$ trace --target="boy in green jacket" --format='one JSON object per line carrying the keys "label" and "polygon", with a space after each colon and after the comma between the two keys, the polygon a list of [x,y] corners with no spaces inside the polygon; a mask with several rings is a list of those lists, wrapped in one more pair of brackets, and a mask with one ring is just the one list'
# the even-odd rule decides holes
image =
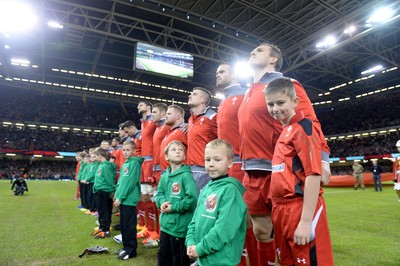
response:
{"label": "boy in green jacket", "polygon": [[159,248],[158,253],[158,266],[177,266],[190,265],[190,259],[186,253],[185,240],[187,231],[187,227],[193,216],[197,201],[197,187],[192,175],[190,167],[181,163],[185,160],[185,147],[180,141],[174,140],[169,143],[164,150],[165,158],[170,164],[166,171],[162,176],[158,188],[158,192],[155,198],[156,204],[161,213],[160,220],[161,227]]}
{"label": "boy in green jacket", "polygon": [[87,199],[89,207],[89,211],[86,212],[86,214],[96,215],[97,211],[97,203],[93,194],[93,189],[95,178],[95,177],[99,163],[100,162],[96,161],[96,156],[93,152],[94,148],[89,150],[90,159],[90,163],[87,165],[86,170],[85,177],[85,181],[88,185],[87,194]]}
{"label": "boy in green jacket", "polygon": [[93,192],[96,198],[97,202],[98,211],[99,219],[99,228],[94,231],[92,235],[96,238],[103,238],[111,236],[110,231],[111,220],[112,212],[112,204],[113,204],[111,195],[114,191],[115,187],[116,165],[112,163],[107,160],[110,156],[108,152],[102,148],[98,147],[93,152],[96,156],[96,160],[100,163],[97,169],[93,188]]}
{"label": "boy in green jacket", "polygon": [[134,156],[136,149],[136,144],[130,140],[124,142],[122,148],[123,154],[126,160],[121,168],[119,181],[118,182],[114,198],[114,204],[116,207],[120,206],[120,225],[122,237],[123,248],[116,252],[118,255],[117,259],[126,260],[137,256],[137,240],[136,236],[137,232],[136,230],[137,218],[136,209],[141,195],[140,184],[141,168],[144,158]]}
{"label": "boy in green jacket", "polygon": [[192,220],[189,225],[186,239],[187,253],[189,257],[196,258],[199,265],[208,266],[231,266],[236,265],[240,262],[246,233],[246,221],[247,207],[244,202],[242,197],[245,190],[242,184],[236,179],[228,176],[228,169],[232,166],[234,154],[233,149],[230,143],[224,140],[217,139],[207,143],[205,150],[205,168],[207,172],[212,179],[201,191],[196,209]]}
{"label": "boy in green jacket", "polygon": [[82,159],[81,161],[77,179],[79,181],[78,182],[80,193],[81,204],[82,208],[79,209],[84,212],[88,210],[87,208],[86,195],[87,193],[85,183],[81,182],[85,174],[85,169],[88,164],[88,160],[85,160],[86,156],[87,158],[87,154],[86,152],[83,152],[79,153],[79,155]]}

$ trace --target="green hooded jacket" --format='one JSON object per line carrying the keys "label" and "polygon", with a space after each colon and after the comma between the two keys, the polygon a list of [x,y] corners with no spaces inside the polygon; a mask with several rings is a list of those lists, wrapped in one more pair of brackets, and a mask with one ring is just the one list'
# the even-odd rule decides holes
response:
{"label": "green hooded jacket", "polygon": [[94,185],[93,188],[93,192],[95,193],[100,190],[106,192],[114,192],[115,187],[116,171],[116,166],[113,162],[105,161],[99,164],[95,177]]}
{"label": "green hooded jacket", "polygon": [[199,265],[208,266],[227,265],[237,265],[240,261],[245,240],[247,207],[243,200],[243,196],[245,189],[239,181],[231,177],[223,176],[212,180],[203,188],[200,194],[196,210],[192,220],[189,225],[186,240],[186,246],[196,245],[196,250],[199,256],[198,261]]}
{"label": "green hooded jacket", "polygon": [[85,163],[82,159],[78,173],[78,181],[85,180],[83,179],[85,174],[85,169],[87,165],[87,163]]}
{"label": "green hooded jacket", "polygon": [[132,157],[127,159],[121,168],[120,173],[120,177],[117,185],[115,194],[114,199],[118,199],[122,205],[133,206],[137,206],[140,199],[141,192],[140,185],[141,167],[144,160],[142,157]]}
{"label": "green hooded jacket", "polygon": [[196,184],[193,178],[190,167],[186,165],[183,165],[178,169],[172,173],[170,165],[162,176],[159,183],[158,190],[155,200],[158,208],[165,202],[171,202],[171,213],[161,213],[160,220],[161,230],[175,237],[184,238],[187,232],[187,228],[193,216],[198,197]]}
{"label": "green hooded jacket", "polygon": [[90,183],[94,183],[95,177],[99,164],[99,162],[95,161],[93,161],[86,166],[85,175],[83,179]]}

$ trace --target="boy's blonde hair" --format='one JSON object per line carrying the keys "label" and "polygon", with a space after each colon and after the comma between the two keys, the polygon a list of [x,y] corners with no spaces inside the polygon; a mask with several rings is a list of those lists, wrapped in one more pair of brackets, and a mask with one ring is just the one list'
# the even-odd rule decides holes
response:
{"label": "boy's blonde hair", "polygon": [[166,146],[164,150],[164,154],[167,155],[168,155],[168,153],[169,149],[172,144],[175,144],[179,146],[183,147],[184,152],[186,153],[186,149],[185,145],[180,141],[178,140],[174,140],[170,142],[166,145]]}
{"label": "boy's blonde hair", "polygon": [[209,148],[213,149],[222,147],[223,149],[224,147],[228,159],[233,159],[234,157],[234,151],[232,146],[228,141],[221,139],[215,139],[208,143],[205,148]]}
{"label": "boy's blonde hair", "polygon": [[108,160],[110,159],[110,154],[104,149],[100,147],[97,147],[93,152],[95,155],[99,155],[105,157],[107,161]]}
{"label": "boy's blonde hair", "polygon": [[294,86],[290,78],[279,78],[272,81],[268,84],[264,90],[264,95],[267,96],[277,93],[282,93],[286,95],[292,100],[296,99],[296,94]]}
{"label": "boy's blonde hair", "polygon": [[78,151],[77,156],[82,158],[82,159],[86,156],[86,152],[79,152]]}
{"label": "boy's blonde hair", "polygon": [[123,146],[127,145],[131,145],[133,149],[136,149],[136,143],[135,142],[131,140],[128,140],[124,142],[123,145]]}

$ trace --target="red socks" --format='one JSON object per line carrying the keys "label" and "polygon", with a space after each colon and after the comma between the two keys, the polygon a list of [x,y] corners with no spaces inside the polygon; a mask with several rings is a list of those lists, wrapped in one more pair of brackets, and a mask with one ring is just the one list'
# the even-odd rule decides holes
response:
{"label": "red socks", "polygon": [[247,250],[247,254],[249,259],[250,266],[258,266],[258,242],[254,234],[253,229],[254,228],[249,228],[246,230],[246,234],[245,245]]}
{"label": "red socks", "polygon": [[267,265],[275,265],[276,257],[274,241],[270,241],[272,242],[258,242],[258,260],[260,264]]}
{"label": "red socks", "polygon": [[139,221],[138,221],[140,226],[142,227],[146,225],[145,218],[145,202],[139,201],[138,206],[137,204],[137,208],[139,216]]}
{"label": "red socks", "polygon": [[156,222],[157,208],[155,203],[151,201],[147,201],[146,203],[145,201],[145,209],[146,225],[148,230],[151,231],[155,231],[156,229]]}

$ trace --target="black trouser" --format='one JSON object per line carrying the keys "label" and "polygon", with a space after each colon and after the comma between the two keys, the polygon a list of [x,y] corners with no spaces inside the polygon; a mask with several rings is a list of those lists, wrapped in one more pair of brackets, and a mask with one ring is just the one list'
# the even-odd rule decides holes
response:
{"label": "black trouser", "polygon": [[89,209],[92,212],[96,212],[97,210],[97,202],[95,196],[94,198],[93,189],[94,183],[89,183],[87,186],[87,198]]}
{"label": "black trouser", "polygon": [[80,194],[81,201],[81,205],[83,208],[87,208],[87,188],[86,184],[82,183],[79,181],[78,180],[79,184]]}
{"label": "black trouser", "polygon": [[135,257],[137,253],[137,237],[136,239],[137,229],[136,230],[137,221],[136,206],[120,205],[120,226],[122,237],[123,246],[126,253],[130,255],[130,257]]}
{"label": "black trouser", "polygon": [[23,186],[16,185],[15,188],[14,194],[17,195],[23,195],[26,188]]}
{"label": "black trouser", "polygon": [[373,175],[373,178],[375,191],[378,191],[378,188],[381,192],[382,190],[382,188],[381,175]]}
{"label": "black trouser", "polygon": [[95,195],[97,201],[99,220],[99,229],[105,232],[110,230],[112,211],[112,206],[113,202],[109,192],[105,192],[100,190],[101,191],[97,191]]}
{"label": "black trouser", "polygon": [[160,233],[160,240],[158,252],[158,266],[190,266],[190,259],[186,253],[185,238],[179,238],[171,235],[162,231]]}

